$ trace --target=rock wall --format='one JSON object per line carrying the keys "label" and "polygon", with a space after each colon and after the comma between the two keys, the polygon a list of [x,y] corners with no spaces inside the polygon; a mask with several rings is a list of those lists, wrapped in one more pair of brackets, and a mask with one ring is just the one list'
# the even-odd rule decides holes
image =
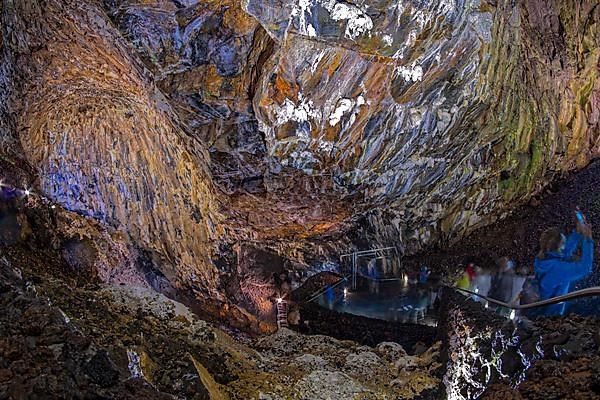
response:
{"label": "rock wall", "polygon": [[256,128],[251,105],[250,88],[256,78],[254,69],[260,64],[260,53],[268,51],[269,43],[264,43],[257,21],[243,12],[235,1],[195,1],[177,2],[165,0],[155,1],[122,0],[103,2],[114,24],[131,43],[146,65],[152,72],[157,85],[166,96],[190,131],[213,149],[227,153],[231,148],[229,141],[246,141],[235,147],[251,152],[262,151],[262,139]]}
{"label": "rock wall", "polygon": [[[509,1],[370,2],[359,4],[316,0],[307,2],[250,0],[242,3],[126,1],[106,3],[115,23],[134,46],[181,117],[210,148],[215,182],[231,196],[230,221],[245,237],[291,254],[298,241],[329,242],[337,249],[351,245],[344,237],[357,228],[353,246],[398,243],[404,253],[414,253],[436,243],[447,244],[494,220],[541,188],[558,173],[584,166],[598,152],[598,11],[593,2],[553,3],[532,1],[516,4]],[[257,202],[269,207],[257,210]]]}
{"label": "rock wall", "polygon": [[569,319],[557,318],[537,318],[534,322],[528,321],[523,324],[490,312],[479,303],[473,301],[454,291],[446,290],[443,295],[440,326],[443,339],[443,352],[445,359],[446,369],[443,381],[448,399],[458,400],[477,399],[581,398],[596,398],[600,392],[598,368],[598,331],[596,319],[572,315]]}
{"label": "rock wall", "polygon": [[222,233],[218,208],[218,199],[207,168],[207,155],[201,144],[187,136],[181,128],[173,111],[144,68],[131,54],[131,50],[95,2],[49,1],[42,3],[16,1],[3,3],[2,15],[3,37],[3,70],[10,69],[11,87],[3,104],[9,111],[14,130],[2,132],[4,137],[11,134],[19,140],[26,158],[36,169],[39,179],[37,185],[42,193],[69,210],[97,219],[128,233],[140,246],[152,252],[163,274],[177,286],[188,285],[205,294],[219,298],[218,273],[212,263],[213,243]]}
{"label": "rock wall", "polygon": [[264,25],[279,47],[270,61],[254,99],[255,109],[271,153],[284,163],[312,174],[330,173],[334,180],[349,191],[364,195],[364,200],[354,207],[353,215],[363,215],[364,236],[382,243],[399,243],[405,252],[414,253],[433,243],[458,238],[486,223],[540,189],[556,172],[581,167],[598,154],[600,81],[598,77],[598,6],[592,2],[498,2],[470,1],[346,3],[333,1],[283,2],[283,6],[249,0],[245,8]]}

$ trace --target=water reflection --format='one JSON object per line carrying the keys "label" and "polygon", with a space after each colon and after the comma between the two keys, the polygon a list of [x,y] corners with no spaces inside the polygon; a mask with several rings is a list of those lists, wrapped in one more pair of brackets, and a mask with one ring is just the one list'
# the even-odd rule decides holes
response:
{"label": "water reflection", "polygon": [[[414,323],[432,326],[437,326],[440,287],[435,279],[423,284],[409,274],[395,279],[368,279],[361,277],[357,291],[353,291],[344,284],[328,288],[313,301],[330,310],[384,320],[406,323]],[[533,318],[537,317],[537,310],[516,311],[510,308],[498,306],[485,300],[482,296],[493,298],[512,305],[527,304],[536,297],[531,294],[531,287],[535,277],[500,270],[494,274],[476,268],[476,272],[466,288],[478,294],[476,295],[466,295],[477,301],[481,302],[486,309],[512,319],[524,321],[523,317]],[[596,298],[567,301],[567,311],[583,315],[600,315],[600,299]]]}
{"label": "water reflection", "polygon": [[376,280],[372,279],[361,279],[362,285],[355,291],[350,291],[342,285],[334,288],[329,287],[325,292],[315,299],[318,304],[331,310],[378,319],[408,323],[415,323],[434,326],[437,320],[438,288],[428,284],[406,284],[403,279]]}

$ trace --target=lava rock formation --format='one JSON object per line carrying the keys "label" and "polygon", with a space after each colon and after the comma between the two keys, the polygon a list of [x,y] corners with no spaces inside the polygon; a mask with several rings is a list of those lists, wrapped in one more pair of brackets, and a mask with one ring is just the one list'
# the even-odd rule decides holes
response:
{"label": "lava rock formation", "polygon": [[412,254],[435,245],[446,245],[501,217],[539,191],[560,173],[583,167],[599,153],[600,119],[600,8],[595,1],[530,0],[522,2],[504,0],[343,2],[324,0],[270,2],[265,0],[231,1],[48,0],[43,2],[0,1],[0,153],[7,180],[14,186],[30,185],[66,213],[73,212],[101,223],[109,232],[101,246],[121,249],[117,269],[138,268],[143,259],[154,273],[149,284],[227,303],[233,292],[243,294],[235,302],[257,314],[263,314],[246,282],[269,286],[268,275],[259,264],[248,267],[240,255],[265,251],[283,259],[281,270],[302,270],[335,259],[340,251],[370,245],[396,245],[403,254]]}

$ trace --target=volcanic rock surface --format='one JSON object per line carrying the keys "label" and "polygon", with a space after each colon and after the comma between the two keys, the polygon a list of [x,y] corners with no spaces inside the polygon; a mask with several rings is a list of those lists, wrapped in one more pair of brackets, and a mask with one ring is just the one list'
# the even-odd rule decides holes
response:
{"label": "volcanic rock surface", "polygon": [[249,0],[246,7],[275,39],[279,49],[268,62],[254,98],[255,111],[270,151],[284,165],[291,165],[310,174],[328,174],[344,193],[358,193],[360,198],[353,215],[362,215],[366,238],[381,244],[398,244],[404,253],[413,253],[433,243],[450,240],[488,222],[515,203],[537,191],[555,172],[583,166],[598,153],[599,118],[598,41],[598,7],[591,2],[577,2],[577,6],[561,2],[529,1],[525,2],[445,1],[420,2],[410,1],[349,3],[333,1],[284,1],[276,6],[261,0]]}
{"label": "volcanic rock surface", "polygon": [[[3,130],[2,136],[15,137],[21,145],[24,157],[37,171],[36,187],[44,195],[69,210],[89,216],[127,233],[140,246],[155,255],[164,275],[174,282],[193,282],[196,289],[217,298],[221,295],[216,289],[218,275],[212,264],[213,241],[222,235],[215,191],[206,162],[207,156],[203,146],[183,134],[167,101],[148,76],[146,70],[131,53],[129,46],[95,3],[52,1],[44,4],[18,1],[3,5],[4,68],[10,69],[7,119],[15,125],[14,130]],[[16,186],[23,182],[11,182]]]}
{"label": "volcanic rock surface", "polygon": [[546,398],[565,399],[594,399],[600,397],[600,342],[597,318],[586,318],[573,315],[569,318],[537,318],[534,323],[528,322],[527,326],[517,326],[512,320],[492,314],[480,304],[453,291],[447,290],[444,294],[442,317],[440,325],[444,338],[444,353],[447,358],[447,369],[443,379],[448,399],[542,399]]}
{"label": "volcanic rock surface", "polygon": [[184,306],[152,290],[122,286],[104,286],[82,272],[64,272],[53,251],[33,251],[25,245],[5,247],[0,262],[0,304],[4,312],[0,314],[0,395],[4,398],[63,398],[178,399],[345,399],[355,395],[364,398],[410,398],[421,394],[439,391],[439,343],[420,356],[408,356],[397,342],[374,348],[319,335],[306,336],[284,329],[273,335],[254,340],[235,332],[235,337],[207,324]]}
{"label": "volcanic rock surface", "polygon": [[[506,214],[562,172],[582,167],[598,154],[600,127],[599,31],[600,9],[596,1],[510,0],[339,2],[335,0],[283,1],[75,0],[35,2],[17,0],[0,2],[0,153],[5,177],[13,187],[29,187],[61,207],[57,212],[75,212],[115,230],[111,239],[121,243],[118,270],[151,268],[160,279],[159,289],[183,290],[196,298],[228,299],[263,317],[270,315],[258,298],[275,291],[271,272],[307,269],[335,259],[343,249],[395,245],[406,255],[437,245],[445,245]],[[95,244],[74,243],[66,251],[67,258],[86,253]],[[260,252],[268,252],[268,261],[281,257],[277,269],[250,261],[265,259]]]}

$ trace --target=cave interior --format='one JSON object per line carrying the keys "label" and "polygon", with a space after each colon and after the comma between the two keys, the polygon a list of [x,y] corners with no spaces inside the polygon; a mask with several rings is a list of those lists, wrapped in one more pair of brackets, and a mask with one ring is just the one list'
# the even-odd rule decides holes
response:
{"label": "cave interior", "polygon": [[[336,399],[600,399],[600,270],[592,227],[600,225],[600,5],[596,0],[42,0],[0,0],[0,385],[0,399]],[[548,296],[540,264],[546,256],[543,239],[550,227],[579,242],[563,261],[585,266],[583,274],[564,269],[558,292]],[[569,292],[574,297],[556,306],[565,310],[520,306]]]}

